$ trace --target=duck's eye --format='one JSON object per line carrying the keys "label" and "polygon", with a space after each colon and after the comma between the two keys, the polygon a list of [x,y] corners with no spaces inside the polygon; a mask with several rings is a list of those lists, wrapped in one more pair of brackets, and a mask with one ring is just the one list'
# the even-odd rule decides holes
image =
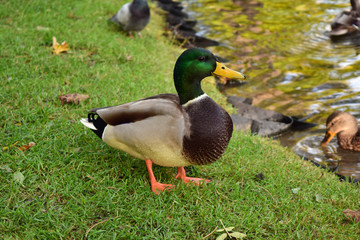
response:
{"label": "duck's eye", "polygon": [[204,56],[200,56],[198,59],[199,61],[204,62],[206,59],[206,57]]}

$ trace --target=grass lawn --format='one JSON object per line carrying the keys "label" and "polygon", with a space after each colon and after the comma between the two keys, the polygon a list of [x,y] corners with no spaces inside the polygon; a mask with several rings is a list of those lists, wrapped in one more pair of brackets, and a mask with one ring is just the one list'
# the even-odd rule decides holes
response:
{"label": "grass lawn", "polygon": [[[143,38],[130,38],[106,22],[125,1],[106,0],[74,1],[10,1],[2,1],[0,8],[0,42],[1,46],[0,77],[1,82],[0,99],[0,123],[1,127],[0,150],[0,239],[203,239],[214,239],[221,234],[213,229],[234,226],[233,232],[240,232],[247,235],[247,239],[360,239],[360,224],[343,217],[343,209],[360,209],[360,190],[356,185],[340,181],[332,174],[313,166],[272,140],[235,132],[224,157],[219,161],[209,166],[191,167],[189,175],[214,179],[211,183],[200,186],[186,185],[174,178],[176,170],[172,168],[155,167],[154,172],[160,182],[175,184],[176,190],[156,195],[151,191],[144,162],[107,146],[79,121],[91,108],[118,104],[161,93],[174,92],[172,72],[175,61],[182,50],[171,44],[170,40],[163,37],[162,20],[156,13],[155,3],[151,2],[152,18],[149,26],[142,32]],[[87,94],[89,98],[78,105],[62,104],[58,96],[69,93]],[[54,55],[50,52],[53,35],[59,42],[66,41],[71,48],[67,54]],[[205,91],[217,101],[225,105],[224,99],[215,89],[213,79],[207,79],[204,84]],[[22,152],[18,148],[34,141],[35,146]]]}

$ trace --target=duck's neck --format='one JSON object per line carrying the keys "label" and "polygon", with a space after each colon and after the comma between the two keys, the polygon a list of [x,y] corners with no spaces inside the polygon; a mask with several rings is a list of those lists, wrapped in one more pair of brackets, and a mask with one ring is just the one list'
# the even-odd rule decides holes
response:
{"label": "duck's neck", "polygon": [[347,139],[351,139],[355,137],[358,131],[359,130],[355,128],[353,129],[347,129],[349,130],[339,132],[337,135],[339,138]]}
{"label": "duck's neck", "polygon": [[180,72],[174,72],[174,77],[175,87],[179,96],[180,102],[181,105],[185,104],[190,101],[204,94],[203,90],[201,89],[201,85],[200,83],[202,79],[201,77],[189,75],[183,72],[179,73]]}
{"label": "duck's neck", "polygon": [[146,0],[134,0],[130,7],[132,12],[136,14],[141,13],[148,13],[149,11],[148,5]]}

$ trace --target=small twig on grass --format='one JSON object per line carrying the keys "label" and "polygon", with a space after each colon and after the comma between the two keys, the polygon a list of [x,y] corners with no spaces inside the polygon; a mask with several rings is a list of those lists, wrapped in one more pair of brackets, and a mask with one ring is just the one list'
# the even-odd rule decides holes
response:
{"label": "small twig on grass", "polygon": [[317,179],[321,179],[324,175],[324,173],[322,171],[321,174],[319,178]]}
{"label": "small twig on grass", "polygon": [[231,238],[232,238],[228,231],[227,230],[221,219],[219,219],[223,227],[223,228],[231,240]]}
{"label": "small twig on grass", "polygon": [[175,201],[175,199],[169,208],[169,210],[172,209],[175,203],[175,202],[178,203]]}
{"label": "small twig on grass", "polygon": [[100,224],[105,222],[109,220],[110,219],[106,219],[104,220],[99,222],[94,224],[95,225],[93,225],[87,230],[85,235],[85,239],[87,239],[87,237],[90,231],[95,227]]}
{"label": "small twig on grass", "polygon": [[234,200],[220,193],[216,188],[215,186],[215,190],[217,194],[226,199],[231,201],[235,201]]}
{"label": "small twig on grass", "polygon": [[268,192],[271,197],[276,204],[277,202],[276,201],[270,192],[270,191],[265,188],[261,186],[255,185],[256,186],[263,189]]}
{"label": "small twig on grass", "polygon": [[86,177],[92,180],[95,180],[96,182],[97,179],[88,175]]}
{"label": "small twig on grass", "polygon": [[215,229],[207,235],[202,238],[203,239],[205,239],[210,236],[217,230],[218,226],[218,224]]}
{"label": "small twig on grass", "polygon": [[107,222],[109,220],[113,220],[118,218],[121,216],[117,216],[117,217],[106,219],[97,223],[93,224],[86,232],[84,239],[86,240],[89,233],[93,228],[100,224]]}

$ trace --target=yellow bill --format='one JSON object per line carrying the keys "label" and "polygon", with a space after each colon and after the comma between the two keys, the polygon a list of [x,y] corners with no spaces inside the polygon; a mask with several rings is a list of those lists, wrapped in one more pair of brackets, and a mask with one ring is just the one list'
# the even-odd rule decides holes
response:
{"label": "yellow bill", "polygon": [[329,132],[327,131],[325,136],[321,143],[321,147],[322,145],[323,147],[327,145],[336,134],[332,132]]}
{"label": "yellow bill", "polygon": [[219,77],[224,77],[230,79],[241,80],[247,78],[241,73],[228,68],[223,64],[219,62],[217,62],[217,65],[215,70],[212,74]]}

